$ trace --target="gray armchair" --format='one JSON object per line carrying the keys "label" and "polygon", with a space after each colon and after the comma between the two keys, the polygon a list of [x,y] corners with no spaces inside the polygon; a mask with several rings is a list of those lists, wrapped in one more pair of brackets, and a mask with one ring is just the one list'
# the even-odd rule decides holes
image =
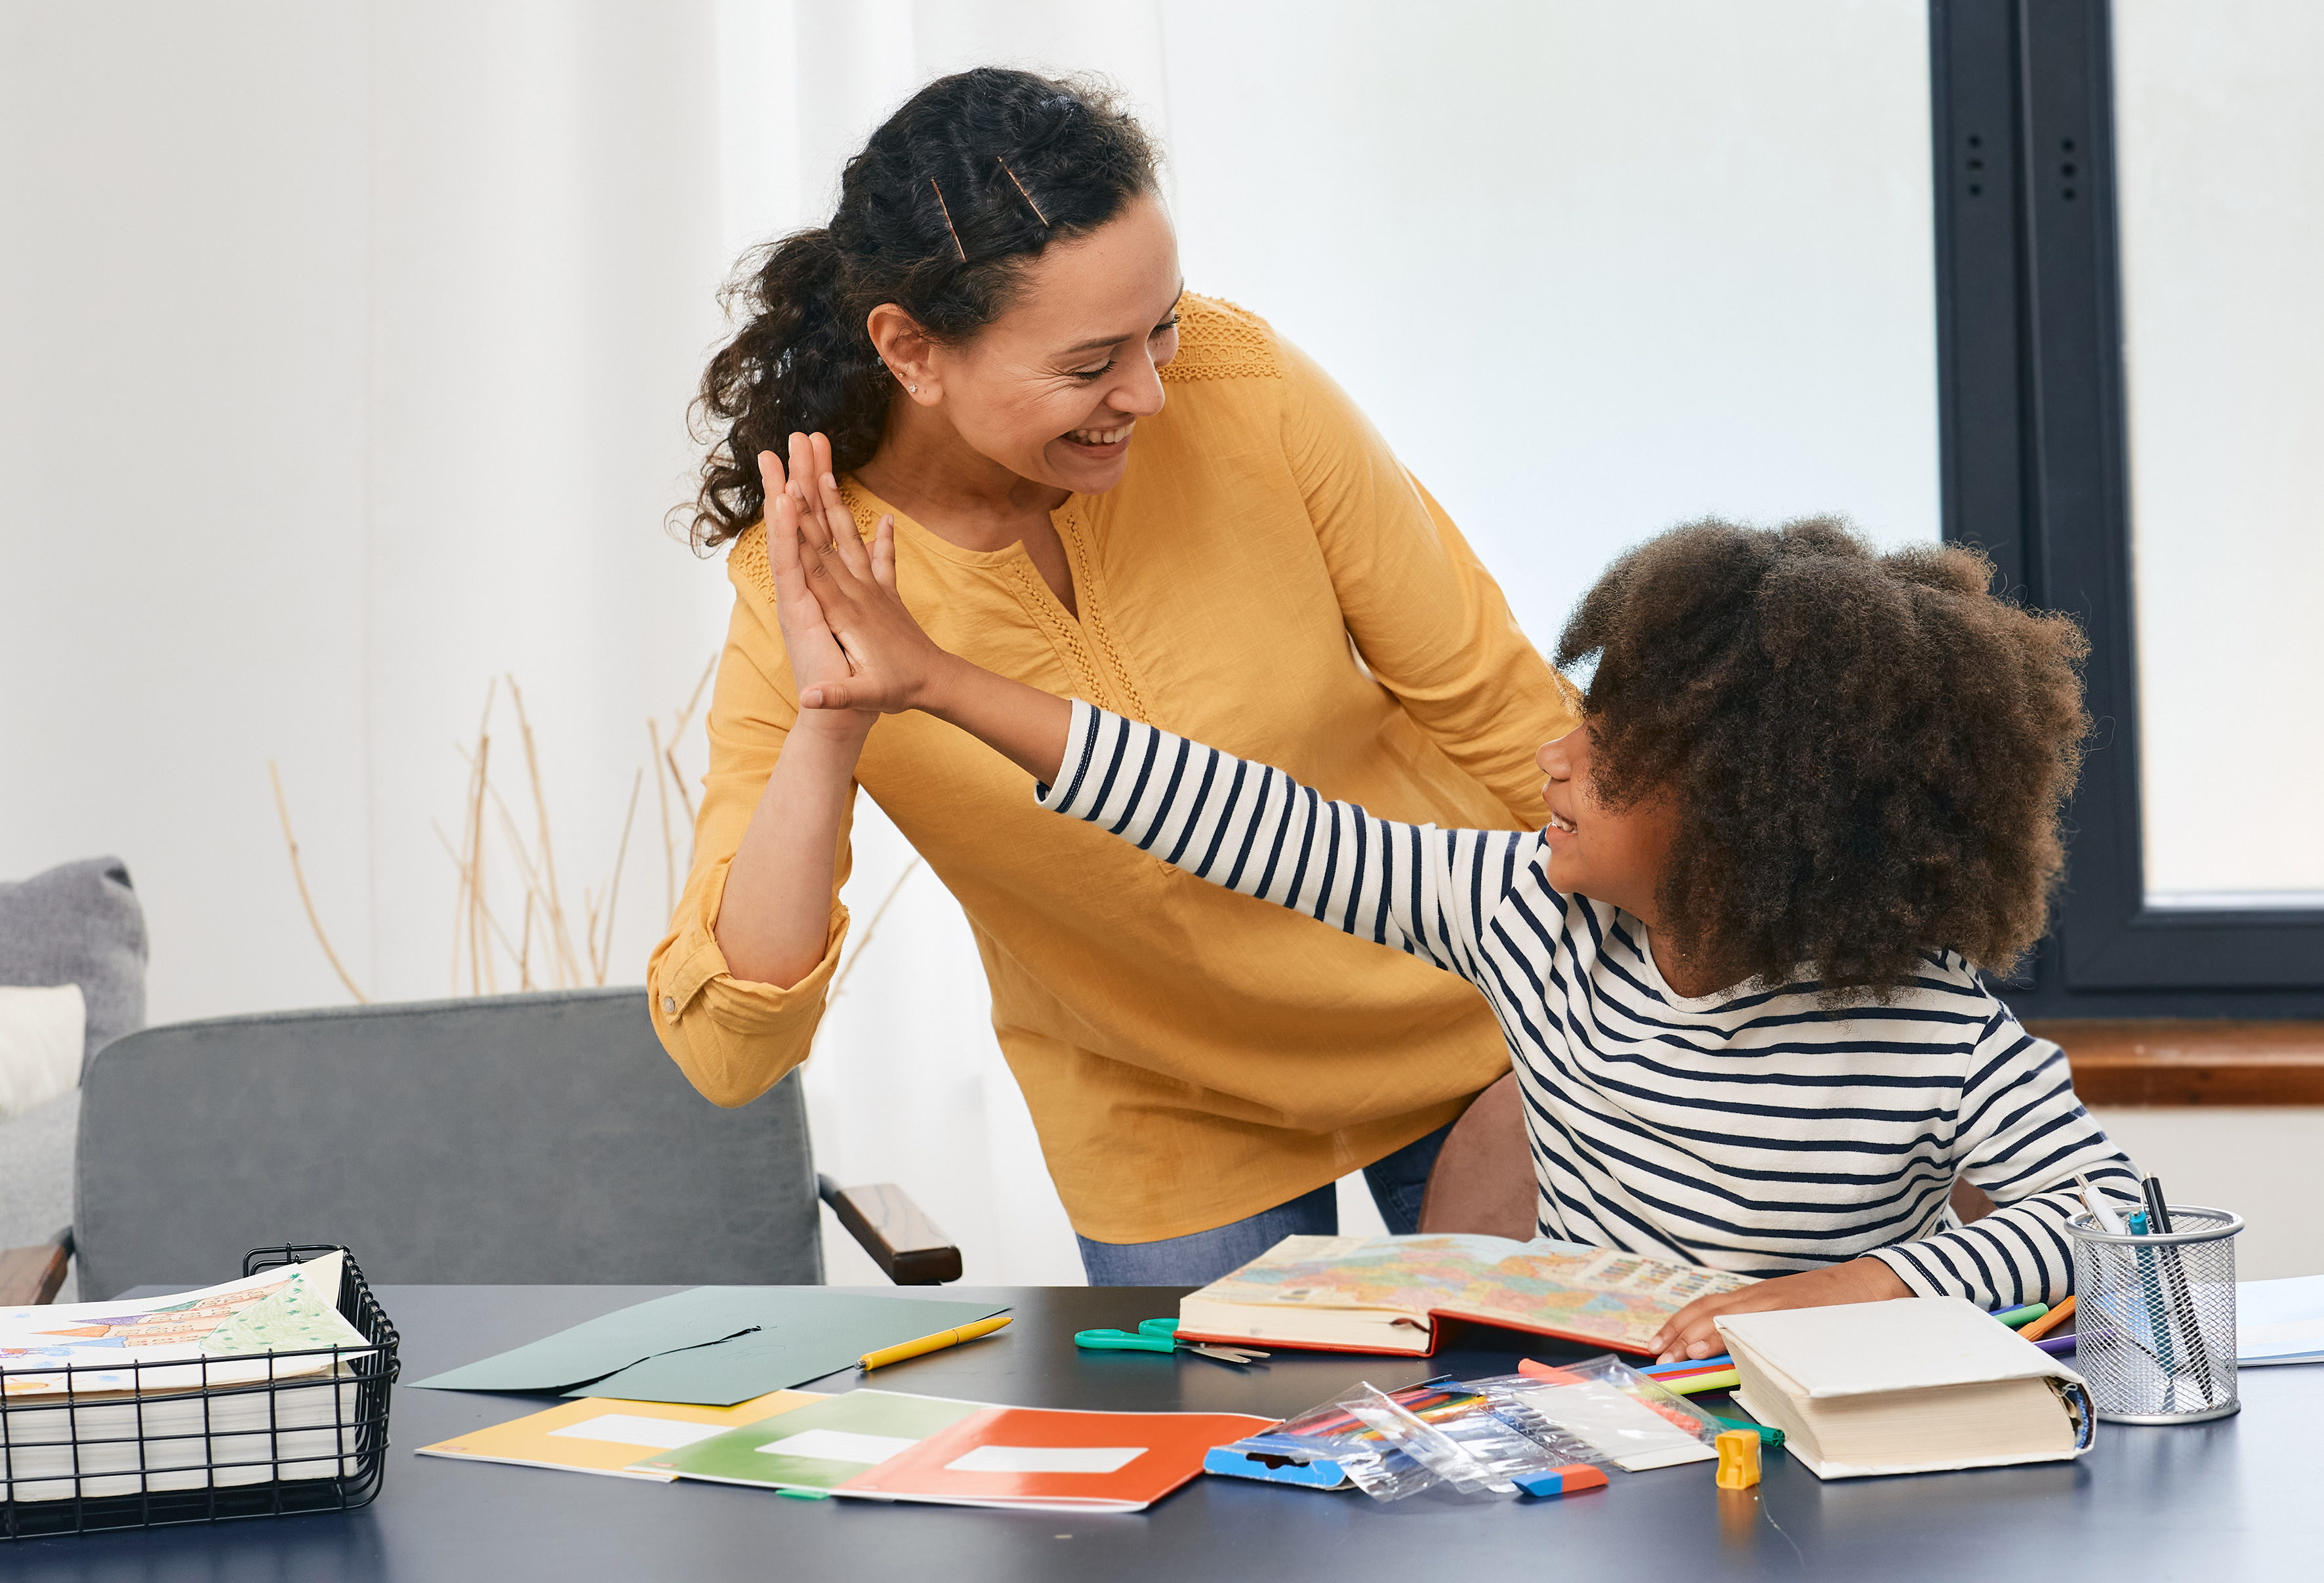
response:
{"label": "gray armchair", "polygon": [[793,1078],[742,1109],[722,1110],[703,1100],[658,1046],[640,988],[547,993],[236,1017],[147,1029],[101,1050],[83,1076],[74,1227],[56,1247],[0,1252],[0,1306],[49,1300],[38,1285],[68,1248],[79,1258],[83,1298],[98,1299],[141,1282],[209,1282],[237,1270],[245,1249],[285,1243],[332,1242],[350,1246],[374,1283],[806,1283],[821,1282],[818,1196],[894,1281],[928,1284],[959,1278],[959,1251],[891,1185],[843,1190],[815,1173],[801,1095]]}

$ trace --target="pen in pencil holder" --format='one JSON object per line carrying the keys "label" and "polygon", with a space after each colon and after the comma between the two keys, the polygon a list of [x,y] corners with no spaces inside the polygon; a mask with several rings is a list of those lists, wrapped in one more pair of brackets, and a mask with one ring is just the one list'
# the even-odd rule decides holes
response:
{"label": "pen in pencil holder", "polygon": [[2091,1215],[2076,1216],[2067,1223],[2073,1243],[2077,1301],[2074,1365],[2088,1383],[2098,1418],[2116,1423],[2182,1424],[2223,1417],[2237,1412],[2235,1237],[2245,1227],[2241,1216],[2201,1206],[2170,1206],[2168,1233],[2119,1234],[2105,1231]]}

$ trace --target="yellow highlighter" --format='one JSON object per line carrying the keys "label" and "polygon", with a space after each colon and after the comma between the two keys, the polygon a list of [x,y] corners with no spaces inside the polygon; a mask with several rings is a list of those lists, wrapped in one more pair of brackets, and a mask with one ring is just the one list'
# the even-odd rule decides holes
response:
{"label": "yellow highlighter", "polygon": [[1002,1315],[864,1355],[859,1360],[859,1367],[869,1370],[943,1349],[994,1333],[1010,1322],[1010,1316]]}

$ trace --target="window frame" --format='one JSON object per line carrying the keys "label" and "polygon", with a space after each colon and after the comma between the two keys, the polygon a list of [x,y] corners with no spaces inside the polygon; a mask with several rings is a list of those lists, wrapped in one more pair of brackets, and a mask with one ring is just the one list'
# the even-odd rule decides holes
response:
{"label": "window frame", "polygon": [[2046,940],[2006,995],[2024,1016],[2304,1016],[2324,1015],[2324,909],[2162,909],[2146,904],[2114,134],[2110,0],[1930,0],[1943,538],[1982,547],[1997,566],[1997,585],[2033,606],[2067,610],[2082,622],[2092,647],[2085,680],[2095,730],[2069,817],[2069,868]]}

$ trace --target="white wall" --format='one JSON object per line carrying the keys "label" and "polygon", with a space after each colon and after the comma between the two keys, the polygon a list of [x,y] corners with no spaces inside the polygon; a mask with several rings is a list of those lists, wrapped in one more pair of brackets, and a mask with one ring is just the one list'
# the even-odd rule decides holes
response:
{"label": "white wall", "polygon": [[[356,980],[381,999],[447,992],[454,874],[429,822],[459,831],[465,766],[488,679],[509,670],[526,686],[568,882],[605,883],[633,770],[648,758],[644,718],[680,702],[722,633],[722,582],[659,532],[687,463],[681,410],[717,320],[707,294],[723,266],[708,8],[247,4],[213,6],[11,7],[0,61],[0,201],[15,238],[0,264],[6,340],[0,448],[0,733],[11,765],[0,807],[0,874],[109,850],[127,857],[152,921],[151,1013],[156,1020],[343,1000],[293,891],[265,768],[279,760],[318,908]],[[659,834],[638,830],[615,982],[635,978],[663,906]]]}
{"label": "white wall", "polygon": [[2201,1107],[2104,1108],[2092,1115],[2137,1166],[2164,1181],[2171,1202],[2221,1208],[2245,1217],[2247,1227],[2236,1239],[2237,1273],[2240,1280],[2273,1279],[2324,1273],[2324,1222],[2318,1218],[2313,1152],[2324,1133],[2324,1107]]}
{"label": "white wall", "polygon": [[[359,982],[383,998],[446,990],[456,882],[429,822],[458,831],[469,741],[488,678],[514,671],[532,708],[567,887],[604,883],[649,714],[675,709],[723,631],[725,580],[661,535],[660,514],[686,494],[682,409],[718,325],[711,292],[742,245],[825,213],[843,153],[926,76],[985,59],[1111,71],[1167,138],[1190,283],[1265,312],[1333,369],[1471,534],[1543,644],[1611,551],[1682,516],[1846,511],[1886,542],[1933,535],[1937,521],[1924,14],[1917,0],[1478,4],[1414,13],[1379,0],[1288,4],[724,0],[122,0],[110,7],[0,5],[0,875],[107,850],[127,857],[152,919],[156,1020],[344,1000],[299,911],[264,775],[280,760],[320,911]],[[909,881],[873,949],[912,974],[912,995],[852,994],[835,1006],[807,1082],[822,1164],[844,1179],[903,1181],[968,1248],[972,1280],[1075,1280],[1072,1243],[989,1030],[983,987],[959,915],[924,872]],[[650,791],[624,875],[615,979],[635,979],[661,921],[661,856]],[[907,857],[867,805],[852,903],[865,920]],[[516,752],[504,710],[494,758]]]}
{"label": "white wall", "polygon": [[319,887],[337,903],[343,944],[366,954],[369,803],[364,774],[366,243],[364,32],[359,9],[287,4],[267,8],[9,6],[0,43],[0,205],[11,240],[0,252],[0,873],[14,877],[69,858],[119,851],[141,885],[155,945],[150,1004],[159,1017],[342,999],[301,921],[268,799],[266,759],[285,759]]}

